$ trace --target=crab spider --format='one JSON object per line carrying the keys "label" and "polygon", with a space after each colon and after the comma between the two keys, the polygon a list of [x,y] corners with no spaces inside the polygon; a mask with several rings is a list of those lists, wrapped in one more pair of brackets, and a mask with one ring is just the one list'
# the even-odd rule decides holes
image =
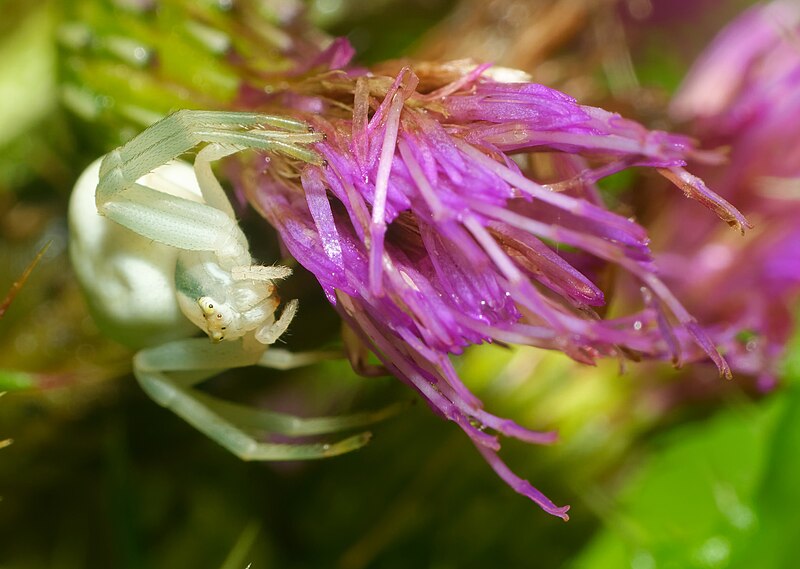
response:
{"label": "crab spider", "polygon": [[[331,443],[303,444],[276,444],[257,441],[253,432],[267,432],[293,436],[325,435],[370,424],[394,412],[391,407],[375,412],[307,419],[256,409],[216,399],[193,387],[226,369],[256,365],[285,369],[306,365],[327,356],[321,353],[293,354],[283,349],[267,349],[286,331],[297,310],[297,300],[289,301],[276,319],[279,302],[273,282],[291,275],[289,267],[254,265],[246,238],[237,223],[231,204],[212,171],[211,162],[248,148],[318,164],[321,159],[307,146],[322,139],[301,121],[251,113],[180,111],[161,120],[87,168],[77,182],[70,203],[70,255],[97,324],[111,336],[141,350],[133,358],[133,374],[149,396],[243,459],[284,460],[319,458],[341,454],[365,445],[370,435],[365,432]],[[192,167],[176,158],[204,143]],[[191,337],[199,328],[212,340]]]}

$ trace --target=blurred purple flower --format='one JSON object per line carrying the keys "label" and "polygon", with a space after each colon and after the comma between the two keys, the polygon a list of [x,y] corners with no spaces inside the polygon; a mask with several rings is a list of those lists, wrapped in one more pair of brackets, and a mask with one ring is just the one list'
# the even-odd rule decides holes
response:
{"label": "blurred purple flower", "polygon": [[693,68],[672,104],[675,117],[692,120],[705,146],[722,145],[730,147],[730,164],[716,176],[714,184],[724,195],[746,209],[759,232],[747,242],[732,241],[705,220],[677,202],[660,211],[665,248],[671,252],[658,259],[667,279],[704,323],[714,323],[709,331],[736,371],[759,377],[759,385],[765,389],[775,384],[785,345],[793,329],[794,313],[800,289],[800,139],[800,4],[781,1],[753,7],[723,30]]}
{"label": "blurred purple flower", "polygon": [[[535,84],[498,82],[489,67],[461,66],[455,78],[426,63],[415,71],[405,67],[393,78],[356,71],[329,72],[301,84],[294,92],[268,96],[263,103],[293,107],[326,138],[316,146],[324,164],[306,167],[298,180],[287,177],[278,164],[265,169],[263,158],[231,171],[231,178],[277,229],[288,251],[319,280],[328,298],[389,371],[419,392],[435,412],[460,425],[502,480],[550,513],[567,519],[567,507],[559,507],[508,469],[498,456],[500,435],[538,444],[555,441],[555,433],[533,431],[489,413],[460,380],[449,356],[481,342],[517,343],[560,350],[581,362],[592,363],[599,356],[642,355],[679,361],[684,347],[692,342],[707,354],[725,376],[731,372],[708,336],[657,277],[643,227],[604,208],[594,183],[599,179],[632,166],[650,166],[678,184],[685,193],[715,210],[728,223],[741,231],[747,223],[740,213],[682,168],[695,147],[684,137],[651,130],[601,109],[583,106],[563,93]],[[622,267],[640,279],[645,301],[640,311],[605,321],[593,309],[606,303],[602,290],[559,252],[563,248]]]}

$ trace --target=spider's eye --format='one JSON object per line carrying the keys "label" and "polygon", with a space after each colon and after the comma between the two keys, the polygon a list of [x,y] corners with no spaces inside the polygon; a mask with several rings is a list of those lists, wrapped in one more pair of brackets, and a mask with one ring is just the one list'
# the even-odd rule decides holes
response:
{"label": "spider's eye", "polygon": [[202,297],[197,301],[201,309],[206,316],[209,316],[214,313],[215,306],[213,301],[207,297]]}

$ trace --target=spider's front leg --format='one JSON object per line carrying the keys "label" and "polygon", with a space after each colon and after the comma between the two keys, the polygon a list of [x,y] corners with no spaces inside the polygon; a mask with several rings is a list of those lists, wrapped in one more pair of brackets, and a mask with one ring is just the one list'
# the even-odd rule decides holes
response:
{"label": "spider's front leg", "polygon": [[[199,111],[179,111],[153,125],[121,147],[106,155],[100,167],[100,179],[96,193],[97,212],[146,238],[183,250],[215,252],[221,265],[227,268],[248,265],[249,256],[246,239],[239,228],[228,200],[211,170],[210,162],[247,148],[267,151],[314,164],[320,163],[321,159],[308,145],[323,139],[321,134],[309,132],[306,123],[261,114]],[[137,180],[151,171],[204,143],[209,145],[197,155],[195,170],[202,193],[202,203],[140,184]]]}
{"label": "spider's front leg", "polygon": [[[194,385],[226,369],[254,365],[269,365],[272,358],[265,357],[264,349],[251,349],[241,340],[221,343],[210,350],[206,339],[186,339],[139,351],[134,360],[134,374],[145,392],[158,403],[174,412],[209,437],[242,459],[280,461],[324,458],[346,453],[364,446],[369,441],[370,433],[364,432],[330,443],[273,443],[258,441],[256,433],[268,433],[289,436],[309,436],[330,434],[364,426],[382,419],[398,411],[393,406],[379,411],[332,417],[301,418],[290,415],[255,409],[217,399],[194,389]],[[325,357],[301,354],[296,361],[296,365],[306,365]],[[278,359],[284,369],[294,367],[291,354],[283,351]]]}

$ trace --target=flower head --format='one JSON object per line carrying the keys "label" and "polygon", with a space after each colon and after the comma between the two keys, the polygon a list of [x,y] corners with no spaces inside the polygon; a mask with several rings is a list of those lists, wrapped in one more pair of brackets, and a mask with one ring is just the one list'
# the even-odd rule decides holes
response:
{"label": "flower head", "polygon": [[[498,457],[499,435],[536,443],[553,442],[555,433],[532,431],[488,412],[459,379],[449,357],[478,342],[518,343],[560,350],[582,362],[591,363],[599,356],[639,354],[678,361],[687,344],[698,344],[727,376],[729,368],[703,330],[657,277],[644,229],[632,220],[607,210],[598,197],[596,180],[631,166],[653,167],[740,230],[747,224],[741,214],[682,168],[694,147],[688,138],[655,131],[597,108],[582,106],[561,92],[531,83],[504,83],[493,78],[500,70],[463,64],[404,67],[393,77],[357,71],[335,71],[309,78],[293,92],[266,95],[254,105],[289,105],[326,138],[315,147],[325,161],[321,166],[308,165],[297,179],[288,178],[277,163],[266,169],[262,158],[230,171],[235,182],[278,231],[288,251],[318,279],[331,303],[391,372],[418,391],[435,411],[460,425],[501,478],[552,514],[566,518],[566,512],[510,471]],[[645,305],[633,314],[603,321],[596,309],[606,303],[603,292],[581,269],[590,257],[618,266],[640,278]]]}

